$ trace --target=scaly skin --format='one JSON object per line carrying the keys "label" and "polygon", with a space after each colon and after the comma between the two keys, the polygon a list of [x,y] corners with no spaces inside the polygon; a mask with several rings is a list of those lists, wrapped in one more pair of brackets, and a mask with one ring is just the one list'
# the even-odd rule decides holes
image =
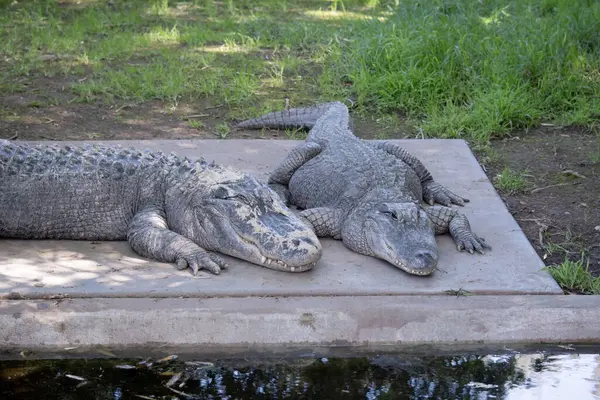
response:
{"label": "scaly skin", "polygon": [[191,268],[195,276],[199,269],[205,269],[217,274],[228,265],[213,251],[225,254],[276,270],[299,272],[309,270],[320,258],[322,250],[317,237],[301,218],[293,214],[273,191],[253,177],[233,169],[210,164],[201,159],[194,161],[163,153],[94,145],[78,147],[49,145],[36,145],[0,140],[0,237],[26,239],[127,240],[133,250],[145,257],[164,262],[175,263],[179,269]]}
{"label": "scaly skin", "polygon": [[[435,235],[451,233],[459,251],[480,252],[489,247],[484,240],[473,233],[465,216],[449,207],[453,204],[463,206],[468,200],[457,195],[435,181],[423,164],[415,157],[393,143],[360,140],[351,132],[348,108],[340,102],[331,102],[312,107],[293,109],[268,114],[239,124],[238,128],[254,129],[265,128],[301,128],[309,130],[306,141],[290,152],[269,178],[269,184],[284,200],[304,210],[299,214],[312,225],[317,235],[341,239],[348,248],[359,253],[380,258],[411,274],[428,276],[435,270],[439,259]],[[423,201],[433,207],[423,207]],[[437,202],[444,206],[432,206]]]}

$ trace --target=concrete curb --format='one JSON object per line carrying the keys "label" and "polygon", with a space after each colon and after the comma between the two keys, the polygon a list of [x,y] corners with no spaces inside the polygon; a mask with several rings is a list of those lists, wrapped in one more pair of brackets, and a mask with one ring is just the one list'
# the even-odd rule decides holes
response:
{"label": "concrete curb", "polygon": [[0,301],[0,350],[5,358],[17,357],[20,350],[36,351],[38,358],[49,352],[71,355],[65,348],[75,347],[80,350],[100,347],[121,351],[132,349],[176,349],[202,354],[235,354],[252,351],[286,354],[320,347],[349,349],[353,352],[408,349],[430,346],[440,348],[446,347],[557,343],[600,343],[600,296],[525,295],[521,296],[398,296],[268,297],[184,299],[108,299],[18,300]]}

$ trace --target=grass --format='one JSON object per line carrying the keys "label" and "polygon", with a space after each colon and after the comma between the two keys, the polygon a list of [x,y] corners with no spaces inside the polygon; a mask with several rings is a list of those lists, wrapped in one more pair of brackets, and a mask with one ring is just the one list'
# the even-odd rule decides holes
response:
{"label": "grass", "polygon": [[221,139],[226,139],[230,132],[230,129],[229,125],[225,122],[224,122],[217,124],[215,127],[215,134]]}
{"label": "grass", "polygon": [[[575,235],[571,229],[566,229],[566,231],[557,233],[551,235],[547,233],[544,234],[544,240],[545,242],[544,249],[547,255],[560,254],[564,254],[568,256],[572,254],[585,254],[588,250],[581,235],[576,234]],[[561,240],[556,240],[553,236],[560,236]]]}
{"label": "grass", "polygon": [[128,101],[160,100],[174,104],[206,98],[230,108],[229,118],[247,118],[282,107],[287,96],[293,106],[352,97],[358,114],[395,118],[402,116],[427,137],[463,137],[482,143],[516,129],[530,127],[542,122],[593,124],[600,109],[600,2],[589,0],[427,0],[346,0],[342,1],[308,0],[300,2],[269,0],[211,1],[67,0],[60,3],[48,0],[21,2],[0,1],[0,90],[6,94],[50,87],[48,80],[59,81],[73,97],[70,101],[114,103]]}
{"label": "grass", "polygon": [[205,127],[205,123],[201,120],[193,119],[189,119],[188,121],[188,125],[192,128],[196,129],[200,129]]}
{"label": "grass", "polygon": [[591,295],[600,295],[600,277],[594,277],[589,270],[589,264],[583,256],[580,260],[573,261],[566,258],[564,262],[559,265],[551,266],[545,268],[553,277],[562,288],[567,291]]}
{"label": "grass", "polygon": [[522,172],[516,172],[506,166],[501,173],[496,176],[495,182],[495,186],[502,191],[507,194],[514,194],[521,193],[525,191],[528,185],[526,180]]}

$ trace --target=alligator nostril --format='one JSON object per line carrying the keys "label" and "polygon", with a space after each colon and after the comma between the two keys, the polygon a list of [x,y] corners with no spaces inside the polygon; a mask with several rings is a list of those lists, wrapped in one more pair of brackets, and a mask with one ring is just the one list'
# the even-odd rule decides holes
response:
{"label": "alligator nostril", "polygon": [[436,258],[434,253],[430,251],[420,251],[415,254],[415,258],[419,260],[423,263],[424,266],[428,266],[435,263]]}

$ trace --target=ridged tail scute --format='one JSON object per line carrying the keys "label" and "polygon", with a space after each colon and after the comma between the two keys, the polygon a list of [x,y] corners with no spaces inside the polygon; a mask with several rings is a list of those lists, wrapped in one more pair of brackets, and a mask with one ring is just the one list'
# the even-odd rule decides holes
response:
{"label": "ridged tail scute", "polygon": [[142,150],[131,148],[124,148],[118,145],[114,146],[108,146],[99,144],[65,145],[46,144],[39,145],[22,142],[14,142],[0,139],[0,177],[19,175],[23,178],[46,177],[52,175],[61,176],[67,173],[74,174],[92,174],[101,176],[116,176],[129,175],[140,169],[146,170],[149,168],[179,171],[181,174],[208,168],[220,169],[219,165],[209,165],[203,157],[193,160],[172,153],[168,155],[160,151]]}
{"label": "ridged tail scute", "polygon": [[263,128],[276,129],[303,129],[308,130],[312,128],[320,117],[326,113],[329,108],[338,102],[329,102],[320,104],[312,107],[298,108],[293,108],[286,110],[266,114],[260,117],[244,121],[237,125],[237,129],[259,129]]}

